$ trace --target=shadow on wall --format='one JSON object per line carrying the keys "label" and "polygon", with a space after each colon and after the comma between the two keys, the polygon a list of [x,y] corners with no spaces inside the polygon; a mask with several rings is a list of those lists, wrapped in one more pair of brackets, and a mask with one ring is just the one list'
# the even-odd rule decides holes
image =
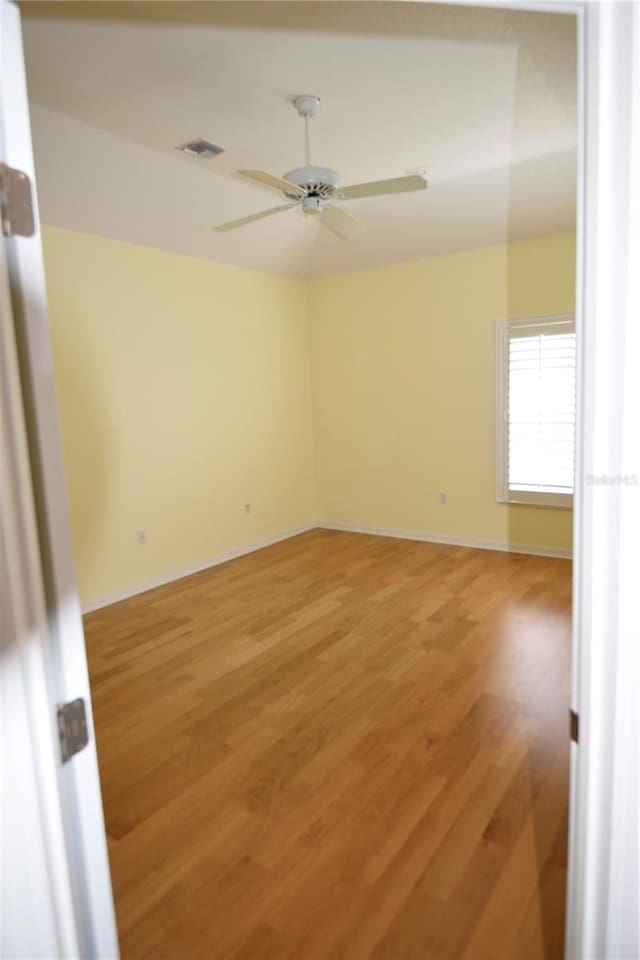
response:
{"label": "shadow on wall", "polygon": [[55,382],[61,428],[67,489],[71,519],[76,576],[82,593],[82,584],[92,580],[96,571],[91,569],[96,555],[95,544],[108,536],[109,492],[116,480],[117,465],[107,458],[107,444],[103,442],[106,426],[106,417],[100,401],[100,388],[96,378],[91,376],[91,367],[82,360],[90,357],[90,351],[75,339],[71,344],[68,331],[61,325],[54,330]]}
{"label": "shadow on wall", "polygon": [[511,545],[515,546],[532,543],[532,530],[537,534],[534,542],[548,545],[552,548],[557,545],[562,551],[567,548],[563,545],[571,543],[572,525],[572,510],[563,508],[556,508],[514,504],[502,506],[507,513],[507,542]]}
{"label": "shadow on wall", "polygon": [[[536,210],[531,207],[519,168],[514,163],[505,179],[505,235],[509,241],[506,248],[506,318],[538,317],[575,313],[575,271],[554,270],[554,249],[545,249],[544,282],[540,282],[540,272],[527,269],[527,264],[522,262],[522,249],[510,241],[520,239],[515,233],[515,224],[523,221],[536,222]],[[540,535],[537,542],[553,545],[571,542],[572,511],[561,508],[550,509],[533,506],[513,505],[505,508],[508,512],[508,543],[521,544],[529,542],[526,531],[539,530]],[[511,128],[512,162],[516,159],[518,144],[526,134],[526,103],[528,95],[521,56],[516,57],[513,84],[512,122]],[[574,16],[563,21],[563,30],[573,30],[573,36],[577,38],[577,22]],[[565,117],[568,127],[577,129],[577,102],[570,115]],[[564,161],[574,166],[574,182],[577,181],[577,153],[571,162],[570,153]],[[567,102],[558,101],[557,109],[567,111]],[[571,213],[575,225],[575,190]]]}

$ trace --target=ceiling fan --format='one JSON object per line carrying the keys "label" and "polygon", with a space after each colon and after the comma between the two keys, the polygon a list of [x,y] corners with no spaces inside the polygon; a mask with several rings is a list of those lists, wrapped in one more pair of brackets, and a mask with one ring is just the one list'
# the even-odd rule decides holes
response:
{"label": "ceiling fan", "polygon": [[310,157],[309,120],[318,112],[321,102],[317,96],[303,95],[293,99],[293,105],[305,122],[305,166],[291,170],[281,178],[259,170],[243,169],[236,171],[252,181],[281,192],[288,202],[254,214],[221,224],[213,228],[216,232],[227,232],[253,222],[296,207],[301,207],[305,215],[318,215],[321,223],[343,239],[352,239],[366,230],[366,226],[334,202],[382,195],[423,190],[427,187],[427,180],[419,174],[341,187],[339,173],[329,168],[312,166]]}

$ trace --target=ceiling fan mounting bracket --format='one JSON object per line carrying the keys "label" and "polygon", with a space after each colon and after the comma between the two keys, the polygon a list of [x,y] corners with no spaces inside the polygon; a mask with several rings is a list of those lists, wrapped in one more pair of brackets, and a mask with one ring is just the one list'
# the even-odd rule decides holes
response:
{"label": "ceiling fan mounting bracket", "polygon": [[293,99],[293,104],[299,115],[304,118],[309,118],[315,116],[321,105],[321,101],[319,97],[312,95],[299,95]]}

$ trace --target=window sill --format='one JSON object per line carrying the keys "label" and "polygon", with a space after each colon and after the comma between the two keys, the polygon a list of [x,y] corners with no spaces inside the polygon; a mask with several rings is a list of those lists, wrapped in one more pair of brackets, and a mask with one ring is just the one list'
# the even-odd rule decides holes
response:
{"label": "window sill", "polygon": [[573,509],[573,494],[565,494],[539,493],[531,491],[510,491],[506,496],[499,498],[498,502],[509,504],[516,504],[542,506],[569,509]]}

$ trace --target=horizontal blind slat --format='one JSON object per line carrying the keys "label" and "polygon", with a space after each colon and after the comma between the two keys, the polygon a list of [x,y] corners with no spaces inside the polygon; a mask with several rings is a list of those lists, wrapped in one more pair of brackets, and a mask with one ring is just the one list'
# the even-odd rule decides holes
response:
{"label": "horizontal blind slat", "polygon": [[507,432],[508,480],[510,489],[518,491],[558,492],[571,493],[573,489],[575,413],[575,334],[566,332],[566,326],[562,332],[537,333],[510,337],[508,343],[508,428]]}

